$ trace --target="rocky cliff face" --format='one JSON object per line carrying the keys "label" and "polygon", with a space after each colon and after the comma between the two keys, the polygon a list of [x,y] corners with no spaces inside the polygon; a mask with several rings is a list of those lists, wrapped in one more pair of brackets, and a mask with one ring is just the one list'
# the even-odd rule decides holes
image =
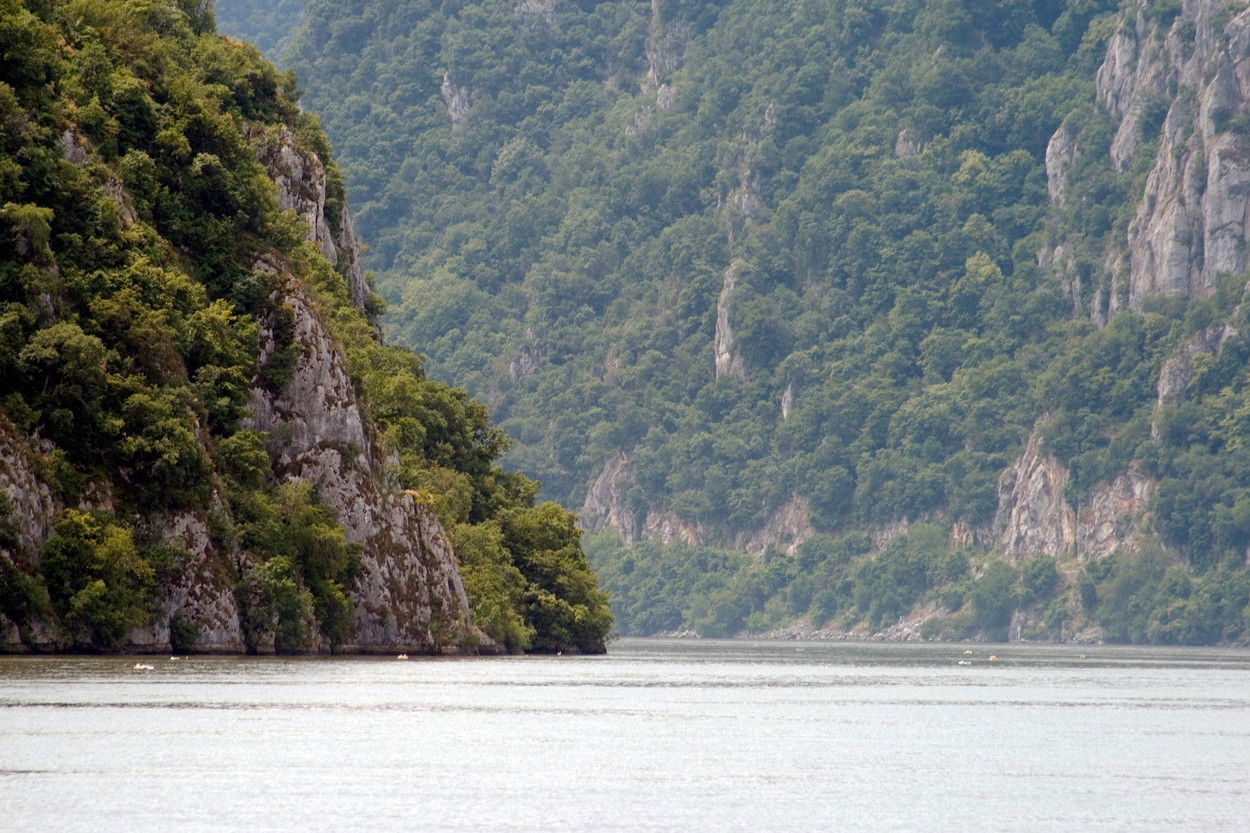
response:
{"label": "rocky cliff face", "polygon": [[628,491],[634,480],[634,471],[627,455],[618,451],[605,464],[590,486],[580,514],[580,520],[588,528],[594,530],[612,529],[619,533],[626,544],[632,545],[637,537],[636,520],[627,500]]}
{"label": "rocky cliff face", "polygon": [[1227,325],[1215,325],[1204,329],[1190,338],[1171,356],[1165,361],[1161,369],[1157,387],[1158,405],[1175,404],[1183,400],[1187,388],[1194,376],[1195,366],[1199,356],[1218,356],[1227,341],[1238,334],[1236,329]]}
{"label": "rocky cliff face", "polygon": [[[1097,75],[1098,102],[1110,117],[1115,131],[1107,163],[1122,172],[1157,131],[1158,146],[1145,187],[1124,239],[1114,242],[1106,260],[1112,281],[1093,311],[1102,320],[1124,306],[1136,308],[1151,294],[1199,297],[1210,292],[1219,273],[1242,273],[1248,266],[1246,243],[1250,222],[1250,132],[1245,126],[1250,115],[1250,9],[1239,9],[1220,0],[1185,0],[1174,19],[1162,14],[1148,0],[1138,0],[1127,10],[1108,46],[1106,58]],[[1075,154],[1075,139],[1066,127],[1055,134],[1046,155],[1052,198],[1061,203]]]}
{"label": "rocky cliff face", "polygon": [[761,554],[770,549],[775,549],[787,554],[794,554],[803,543],[815,533],[811,523],[811,511],[810,502],[807,498],[795,495],[779,507],[773,514],[763,528],[749,534],[739,535],[735,543],[735,548],[742,549],[755,554]]}
{"label": "rocky cliff face", "polygon": [[714,363],[717,378],[726,377],[742,381],[746,379],[746,368],[732,323],[733,302],[737,288],[738,274],[742,267],[741,263],[735,262],[724,273],[722,288],[718,298],[716,313],[714,340]]}
{"label": "rocky cliff face", "polygon": [[1011,560],[1018,560],[1032,555],[1067,556],[1075,536],[1075,516],[1063,496],[1068,474],[1054,457],[1043,452],[1041,435],[1035,432],[1030,438],[1025,450],[1012,467],[1002,474],[999,484],[999,508],[994,521],[995,538],[1000,541],[1002,555]]}
{"label": "rocky cliff face", "polygon": [[293,210],[306,226],[307,236],[326,260],[345,276],[353,302],[363,309],[371,292],[364,274],[362,246],[355,233],[350,211],[342,205],[333,218],[328,210],[329,192],[325,166],[316,154],[299,148],[290,129],[283,125],[274,132],[250,126],[245,132],[276,185],[279,207],[283,210]]}
{"label": "rocky cliff face", "polygon": [[997,551],[1007,560],[1020,561],[1041,555],[1079,563],[1103,557],[1120,548],[1130,546],[1147,521],[1146,514],[1156,489],[1153,479],[1133,469],[1123,472],[1110,483],[1093,492],[1074,509],[1064,496],[1069,474],[1059,461],[1044,449],[1041,434],[1035,430],[1015,464],[1004,473],[999,482],[999,505],[993,525],[993,534]]}
{"label": "rocky cliff face", "polygon": [[557,0],[523,0],[515,7],[518,15],[523,19],[539,19],[549,26],[555,25],[555,16]]}
{"label": "rocky cliff face", "polygon": [[476,100],[476,93],[471,87],[453,84],[449,73],[444,73],[440,93],[446,106],[449,117],[453,125],[459,125],[466,119]]}
{"label": "rocky cliff face", "polygon": [[56,511],[56,506],[49,489],[36,472],[37,458],[26,439],[6,420],[0,417],[0,493],[7,499],[6,518],[0,518],[9,528],[14,543],[0,554],[9,561],[30,564],[37,562],[39,549],[46,539]]}
{"label": "rocky cliff face", "polygon": [[[186,553],[186,559],[157,602],[158,615],[150,625],[130,632],[120,645],[121,650],[146,652],[170,650],[170,624],[177,619],[195,627],[200,632],[196,650],[207,653],[238,653],[245,649],[231,571],[233,553],[222,551],[212,540],[209,517],[203,512],[175,511],[148,519],[159,543]],[[0,559],[23,573],[39,566],[41,548],[49,536],[57,513],[63,506],[43,480],[40,471],[54,449],[48,444],[30,440],[0,419],[0,491],[8,499],[7,517],[0,520],[13,531],[11,546],[0,537]],[[0,613],[0,650],[28,650],[53,651],[64,647],[60,633],[49,622],[35,621],[22,635],[15,624]],[[88,488],[80,508],[111,509],[111,500],[103,487]]]}
{"label": "rocky cliff face", "polygon": [[[293,375],[279,391],[271,391],[257,379],[249,406],[251,427],[266,432],[275,473],[282,479],[315,483],[321,501],[335,510],[349,542],[363,546],[360,575],[350,593],[354,606],[352,634],[341,649],[354,652],[437,651],[481,637],[470,628],[467,599],[450,542],[432,510],[408,494],[391,494],[385,487],[385,463],[356,395],[343,353],[317,315],[313,302],[281,263],[261,259],[256,267],[285,276],[284,291],[274,300],[290,311],[294,344],[299,352]],[[303,219],[318,250],[347,277],[353,300],[362,307],[369,291],[360,268],[361,247],[353,232],[350,212],[343,206],[336,230],[327,217],[326,170],[316,155],[296,148],[291,132],[283,128],[277,135],[255,139],[258,155],[277,185],[280,207],[292,209]],[[261,334],[261,365],[279,346],[273,322],[265,322]]]}
{"label": "rocky cliff face", "polygon": [[[671,76],[683,63],[693,37],[693,31],[689,23],[672,17],[663,0],[651,0],[651,17],[646,45],[647,69],[640,86],[644,94],[668,88],[667,83]],[[671,91],[666,95],[671,103]],[[668,107],[661,105],[661,110]]]}
{"label": "rocky cliff face", "polygon": [[686,520],[670,510],[649,510],[644,518],[630,506],[628,495],[637,475],[627,454],[618,451],[604,465],[592,483],[578,518],[586,528],[594,531],[611,530],[617,533],[628,546],[638,541],[652,541],[665,545],[680,541],[692,546],[703,543],[705,535],[701,525]]}
{"label": "rocky cliff face", "polygon": [[[409,495],[385,489],[384,464],[372,430],[357,400],[343,353],[319,318],[316,307],[284,263],[264,255],[254,268],[284,276],[286,284],[274,301],[289,312],[298,356],[291,379],[276,391],[255,380],[251,394],[249,427],[266,432],[275,473],[283,480],[305,480],[316,484],[321,501],[335,510],[349,541],[363,546],[361,570],[351,594],[354,605],[353,631],[340,650],[356,652],[435,651],[458,648],[483,638],[469,623],[468,605],[452,546],[432,510]],[[175,511],[145,519],[161,542],[186,552],[189,556],[165,591],[152,624],[128,633],[120,648],[137,652],[169,652],[171,623],[177,620],[198,630],[197,651],[238,653],[246,650],[238,588],[247,556],[213,534],[211,514],[228,515],[224,497],[215,493],[211,512]],[[307,225],[309,241],[346,277],[353,300],[363,307],[370,291],[360,266],[361,249],[345,206],[333,223],[328,216],[326,169],[315,154],[298,149],[291,131],[248,128],[248,136],[275,183],[280,207],[294,211]],[[0,526],[12,533],[0,536],[0,559],[24,572],[35,566],[61,504],[43,479],[41,465],[55,449],[0,420],[0,491],[7,499]],[[0,650],[54,650],[64,647],[51,623],[37,622],[23,634],[0,614]],[[261,332],[261,366],[278,345],[272,321]],[[67,159],[81,165],[90,151],[77,140],[61,142]],[[83,508],[110,508],[107,490],[89,489]],[[259,650],[273,643],[261,634]]]}
{"label": "rocky cliff face", "polygon": [[[303,290],[290,276],[279,300],[292,312],[294,341],[301,353],[292,378],[275,394],[258,383],[252,390],[250,426],[267,434],[275,473],[284,480],[302,480],[316,484],[321,501],[335,510],[349,540],[364,547],[361,574],[351,592],[354,607],[353,636],[343,649],[353,651],[435,650],[456,642],[468,633],[468,604],[448,538],[428,507],[419,506],[410,494],[388,495],[384,488],[384,464],[361,410],[342,355]],[[272,324],[262,328],[262,362],[279,346]]]}
{"label": "rocky cliff face", "polygon": [[671,510],[653,510],[648,512],[643,525],[642,538],[648,541],[654,541],[666,546],[679,541],[689,546],[697,546],[704,542],[705,532],[700,524],[685,520]]}
{"label": "rocky cliff face", "polygon": [[[1114,135],[1104,164],[1122,173],[1144,162],[1149,171],[1124,236],[1111,239],[1100,256],[1101,288],[1086,309],[1071,240],[1042,250],[1040,261],[1063,281],[1077,314],[1089,314],[1101,324],[1125,308],[1139,309],[1149,295],[1199,298],[1212,293],[1218,275],[1243,273],[1248,267],[1247,236],[1250,231],[1250,68],[1250,8],[1217,0],[1184,0],[1175,16],[1163,13],[1158,4],[1137,0],[1126,7],[1097,74],[1097,102],[1110,120]],[[1020,457],[1002,477],[994,532],[1000,551],[1012,560],[1039,554],[1082,560],[1104,556],[1149,529],[1148,507],[1156,484],[1141,472],[1129,469],[1073,509],[1062,497],[1068,474],[1057,460],[1043,452],[1036,432]],[[1164,362],[1156,386],[1159,405],[1181,402],[1202,356],[1217,356],[1235,330],[1218,324],[1195,334]],[[1046,152],[1049,193],[1055,207],[1062,210],[1069,199],[1071,172],[1082,161],[1080,136],[1066,123],[1052,136]]]}

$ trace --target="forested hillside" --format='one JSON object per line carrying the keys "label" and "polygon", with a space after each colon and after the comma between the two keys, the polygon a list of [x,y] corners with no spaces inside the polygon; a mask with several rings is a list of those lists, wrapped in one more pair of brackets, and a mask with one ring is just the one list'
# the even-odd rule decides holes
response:
{"label": "forested hillside", "polygon": [[277,72],[254,47],[216,35],[211,4],[202,0],[0,1],[0,346],[0,646],[13,650],[428,651],[479,648],[601,651],[611,618],[580,547],[571,514],[552,504],[535,505],[536,485],[496,463],[508,441],[464,391],[426,378],[419,357],[376,338],[376,302],[359,265],[360,250],[325,136],[297,104],[293,75]]}
{"label": "forested hillside", "polygon": [[883,628],[903,616],[930,635],[1089,636],[1136,641],[1210,642],[1243,638],[1250,592],[1250,439],[1243,154],[1250,152],[1245,3],[1214,0],[1005,0],[561,2],[309,1],[283,55],[335,141],[394,337],[427,355],[432,374],[465,382],[518,441],[507,459],[539,475],[546,496],[581,507],[592,550],[626,633],[692,628],[714,635],[789,625]]}

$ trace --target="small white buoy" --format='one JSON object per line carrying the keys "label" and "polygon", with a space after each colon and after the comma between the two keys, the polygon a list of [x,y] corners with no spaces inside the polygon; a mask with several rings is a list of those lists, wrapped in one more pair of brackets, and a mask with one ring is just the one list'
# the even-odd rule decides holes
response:
{"label": "small white buoy", "polygon": [[398,660],[408,660],[409,656],[405,653],[401,653],[395,658]]}
{"label": "small white buoy", "polygon": [[964,656],[965,655],[971,655],[975,652],[971,649],[967,649],[963,651]]}
{"label": "small white buoy", "polygon": [[988,659],[990,660],[988,661],[994,662],[998,661],[998,657],[995,655],[990,655]]}

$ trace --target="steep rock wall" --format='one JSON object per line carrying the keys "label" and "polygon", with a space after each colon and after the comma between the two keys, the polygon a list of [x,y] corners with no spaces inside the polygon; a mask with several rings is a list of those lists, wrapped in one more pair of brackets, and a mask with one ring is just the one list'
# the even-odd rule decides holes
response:
{"label": "steep rock wall", "polygon": [[1029,439],[1025,449],[1013,466],[1003,473],[999,482],[999,506],[994,522],[995,538],[999,540],[1002,555],[1012,561],[1035,555],[1068,556],[1075,536],[1075,513],[1063,498],[1068,473],[1053,456],[1042,452],[1042,437],[1036,431]]}
{"label": "steep rock wall", "polygon": [[726,377],[741,381],[746,379],[746,367],[731,321],[734,297],[737,287],[738,274],[742,267],[741,263],[735,262],[724,273],[722,288],[718,300],[716,312],[714,340],[714,358],[716,378]]}
{"label": "steep rock wall", "polygon": [[734,542],[735,548],[743,549],[754,554],[761,554],[770,549],[775,549],[787,554],[794,554],[802,544],[816,533],[811,523],[811,512],[810,501],[805,497],[794,495],[777,509],[762,528],[748,534],[740,534]]}
{"label": "steep rock wall", "polygon": [[[682,65],[694,36],[691,26],[685,21],[673,18],[664,0],[651,0],[651,15],[646,46],[647,70],[640,85],[643,94],[658,91]],[[668,96],[671,102],[671,92]]]}
{"label": "steep rock wall", "polygon": [[[284,288],[274,302],[285,305],[291,314],[293,341],[300,351],[293,374],[280,391],[272,391],[256,379],[249,405],[251,426],[269,433],[269,452],[279,478],[315,483],[321,500],[335,510],[350,542],[363,546],[361,571],[350,593],[354,606],[352,633],[342,650],[359,652],[438,651],[485,638],[469,625],[468,602],[450,541],[432,510],[407,493],[390,493],[385,486],[385,464],[352,384],[345,357],[320,319],[313,303],[283,263],[260,259],[257,268],[285,276]],[[363,309],[370,291],[360,266],[362,251],[353,229],[350,211],[342,205],[337,231],[325,215],[328,201],[326,169],[316,154],[297,148],[292,131],[282,127],[277,132],[251,135],[257,154],[277,186],[280,207],[294,210],[307,225],[309,241],[346,276],[352,300]],[[261,334],[261,365],[278,347],[273,322],[265,322]]]}
{"label": "steep rock wall", "polygon": [[1040,431],[1033,431],[1020,458],[1001,476],[999,487],[999,505],[993,524],[993,535],[998,552],[1009,561],[1020,561],[1042,555],[1062,560],[1074,559],[1082,563],[1104,557],[1118,549],[1131,546],[1148,521],[1146,514],[1157,485],[1152,478],[1134,469],[1129,469],[1089,495],[1074,510],[1064,495],[1070,473],[1055,457],[1044,450]]}
{"label": "steep rock wall", "polygon": [[[268,433],[270,454],[276,474],[284,480],[303,480],[316,484],[321,501],[335,510],[350,542],[363,545],[361,572],[351,593],[354,606],[353,635],[342,649],[352,651],[436,650],[456,644],[469,634],[467,599],[447,536],[431,511],[406,494],[390,495],[383,489],[384,465],[357,399],[342,352],[323,325],[306,293],[288,274],[285,288],[276,300],[291,310],[299,355],[293,376],[278,392],[270,391],[258,380],[252,389],[250,427]],[[273,325],[262,326],[262,362],[278,347]],[[270,263],[266,267],[280,270],[283,265]]]}
{"label": "steep rock wall", "polygon": [[618,451],[605,464],[590,486],[580,514],[580,520],[586,528],[596,531],[608,529],[616,531],[627,545],[632,545],[637,538],[637,524],[635,516],[628,504],[628,492],[634,481],[634,470],[627,454]]}
{"label": "steep rock wall", "polygon": [[[351,591],[355,609],[352,633],[340,650],[359,652],[430,651],[453,649],[485,638],[469,624],[468,604],[451,543],[431,509],[404,493],[389,493],[384,487],[384,464],[351,382],[344,355],[320,319],[310,298],[280,260],[259,258],[255,268],[284,276],[284,288],[272,299],[290,312],[299,354],[292,377],[276,392],[254,381],[247,424],[267,433],[274,470],[283,480],[305,479],[317,485],[321,500],[335,510],[349,540],[363,547],[360,576]],[[183,510],[164,512],[142,519],[160,542],[186,552],[185,562],[163,589],[152,622],[125,635],[119,649],[134,652],[169,652],[171,624],[176,620],[197,631],[196,652],[242,653],[246,648],[236,587],[249,564],[247,554],[215,541],[209,513],[229,516],[226,501],[215,483],[211,512]],[[292,130],[247,126],[247,136],[275,183],[280,208],[293,210],[307,226],[307,239],[346,276],[352,300],[363,308],[371,292],[360,265],[361,249],[344,205],[335,224],[327,216],[327,175],[319,157],[297,147]],[[40,461],[56,450],[47,443],[24,435],[0,419],[0,488],[9,507],[2,520],[15,543],[0,546],[0,559],[25,572],[35,566],[61,505],[40,475]],[[53,622],[36,621],[20,634],[15,624],[0,616],[0,650],[57,650],[65,647]],[[61,141],[65,159],[79,165],[93,158],[89,145],[70,132]],[[114,511],[106,484],[88,487],[78,508]],[[261,365],[277,346],[272,321],[262,326]],[[120,186],[115,198],[124,209],[129,204]]]}
{"label": "steep rock wall", "polygon": [[[1249,263],[1246,244],[1250,226],[1250,136],[1240,126],[1250,114],[1250,10],[1227,5],[1223,0],[1185,0],[1173,21],[1156,15],[1148,0],[1139,0],[1129,8],[1111,40],[1097,78],[1098,101],[1112,119],[1115,131],[1108,162],[1123,172],[1150,131],[1159,130],[1159,147],[1125,239],[1118,244],[1126,257],[1114,258],[1110,290],[1102,305],[1109,316],[1124,305],[1137,308],[1151,294],[1197,297],[1210,293],[1218,274],[1243,272]],[[1053,196],[1060,201],[1073,154],[1064,151],[1071,141],[1062,127],[1052,140],[1047,159]],[[1160,128],[1152,124],[1164,107],[1167,111]]]}
{"label": "steep rock wall", "polygon": [[37,474],[35,454],[28,441],[4,418],[0,416],[0,492],[7,500],[7,518],[0,518],[12,531],[16,547],[4,548],[0,543],[0,556],[15,564],[33,565],[38,563],[39,550],[47,537],[57,509],[50,490]]}
{"label": "steep rock wall", "polygon": [[467,118],[476,101],[476,91],[467,86],[453,84],[449,73],[445,72],[440,88],[440,94],[446,106],[449,118],[453,126],[462,124]]}
{"label": "steep rock wall", "polygon": [[1158,405],[1175,404],[1183,400],[1187,388],[1194,376],[1196,358],[1201,355],[1218,356],[1229,339],[1239,334],[1235,328],[1225,325],[1215,325],[1201,330],[1189,339],[1171,356],[1162,365],[1157,386]]}
{"label": "steep rock wall", "polygon": [[699,546],[703,541],[705,536],[703,528],[699,524],[687,521],[671,510],[661,511],[652,510],[648,513],[643,525],[642,540],[655,541],[666,546],[679,541],[691,546]]}
{"label": "steep rock wall", "polygon": [[277,189],[279,209],[294,211],[307,228],[307,237],[330,264],[335,265],[346,278],[352,299],[357,306],[364,308],[371,292],[363,270],[363,247],[355,233],[351,213],[345,204],[338,208],[337,222],[333,222],[328,210],[329,195],[326,169],[321,159],[313,152],[300,149],[290,128],[283,126],[273,130],[249,125],[245,131],[255,150],[258,158],[268,171]]}

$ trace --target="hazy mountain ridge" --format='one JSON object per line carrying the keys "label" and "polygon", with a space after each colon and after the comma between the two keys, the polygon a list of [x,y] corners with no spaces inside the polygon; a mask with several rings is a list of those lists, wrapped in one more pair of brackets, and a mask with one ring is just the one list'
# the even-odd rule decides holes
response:
{"label": "hazy mountain ridge", "polygon": [[[505,7],[411,2],[389,15],[367,3],[351,11],[312,1],[289,56],[346,150],[348,181],[385,244],[374,255],[392,303],[391,330],[486,397],[521,443],[512,454],[542,476],[549,494],[583,504],[582,521],[636,543],[632,551],[597,537],[593,549],[626,630],[761,630],[800,617],[883,624],[925,600],[938,604],[932,631],[1002,627],[1018,608],[1016,632],[1057,637],[1092,619],[1120,638],[1218,642],[1244,632],[1250,473],[1242,459],[1246,389],[1245,198],[1242,194],[1244,4],[1216,2],[1062,3],[548,3]],[[1027,567],[1036,557],[1055,559],[1059,575],[1043,594],[1025,589]],[[997,580],[1003,610],[969,604]],[[669,589],[637,571],[668,575]]]}

